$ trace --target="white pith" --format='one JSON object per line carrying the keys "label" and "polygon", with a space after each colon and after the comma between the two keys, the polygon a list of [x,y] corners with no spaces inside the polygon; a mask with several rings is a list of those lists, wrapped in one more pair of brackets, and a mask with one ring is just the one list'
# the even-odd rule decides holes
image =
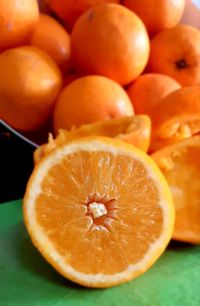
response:
{"label": "white pith", "polygon": [[93,218],[96,219],[102,216],[107,214],[107,210],[104,204],[102,203],[92,202],[94,203],[90,203],[89,206],[89,210],[91,213]]}

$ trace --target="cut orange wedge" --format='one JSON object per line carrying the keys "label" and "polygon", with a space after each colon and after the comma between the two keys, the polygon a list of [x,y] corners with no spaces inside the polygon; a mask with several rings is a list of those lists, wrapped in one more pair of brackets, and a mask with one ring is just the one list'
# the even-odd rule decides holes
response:
{"label": "cut orange wedge", "polygon": [[58,135],[54,140],[51,134],[50,134],[48,143],[41,146],[35,151],[34,156],[35,163],[37,163],[42,157],[50,152],[58,146],[64,144],[81,137],[90,136],[103,136],[120,139],[135,146],[140,149],[146,152],[148,151],[150,143],[151,127],[151,122],[149,117],[144,115],[139,115],[137,116],[130,116],[102,121],[92,124],[83,125],[79,128],[74,128],[70,131],[66,130],[60,130]]}
{"label": "cut orange wedge", "polygon": [[32,240],[34,244],[50,264],[65,277],[84,286],[95,287],[110,287],[130,280],[143,273],[155,262],[165,249],[172,235],[174,220],[174,209],[170,192],[167,183],[156,164],[152,159],[140,150],[119,140],[101,137],[86,137],[58,147],[40,161],[36,166],[28,183],[23,205],[25,223]]}
{"label": "cut orange wedge", "polygon": [[159,166],[166,178],[169,184],[173,197],[176,210],[176,214],[175,229],[173,235],[174,239],[182,241],[200,244],[200,136],[196,136],[165,148],[153,154],[152,156]]}
{"label": "cut orange wedge", "polygon": [[150,149],[152,152],[160,149],[166,146],[183,140],[191,137],[196,134],[200,132],[200,86],[195,86],[191,87],[187,87],[179,89],[170,94],[165,98],[155,107],[153,116],[152,117],[153,126],[152,135],[152,139]]}

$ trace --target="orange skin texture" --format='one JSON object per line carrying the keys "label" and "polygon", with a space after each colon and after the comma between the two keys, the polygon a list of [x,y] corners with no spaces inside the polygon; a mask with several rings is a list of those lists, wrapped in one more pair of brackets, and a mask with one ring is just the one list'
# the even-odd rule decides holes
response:
{"label": "orange skin texture", "polygon": [[160,74],[146,74],[142,75],[134,82],[128,87],[127,92],[133,104],[136,114],[146,114],[151,116],[154,109],[159,102],[169,94],[177,89],[181,88],[180,84],[170,77]]}
{"label": "orange skin texture", "polygon": [[183,86],[200,85],[200,43],[200,31],[194,27],[183,25],[178,25],[177,27],[167,30],[161,32],[154,37],[151,42],[151,49],[148,66],[148,71],[165,74],[170,76],[179,82]]}
{"label": "orange skin texture", "polygon": [[30,40],[31,45],[41,49],[49,54],[63,71],[64,71],[68,68],[70,59],[70,37],[66,30],[59,24],[56,20],[49,16],[44,14],[40,14],[39,20],[35,28]]}
{"label": "orange skin texture", "polygon": [[185,6],[185,0],[151,0],[151,4],[149,0],[123,0],[123,4],[132,11],[136,13],[143,21],[147,29],[150,36],[151,37],[161,31],[165,29],[171,28],[177,25],[180,21],[183,15]]}
{"label": "orange skin texture", "polygon": [[11,49],[4,52],[0,55],[0,117],[14,128],[24,131],[30,131],[38,129],[44,124],[52,110],[53,105],[62,87],[62,79],[61,74],[57,66],[51,58],[43,51],[33,47],[18,47],[20,48]]}
{"label": "orange skin texture", "polygon": [[114,4],[103,4],[85,12],[78,20],[73,29],[71,38],[72,44],[72,60],[76,68],[80,71],[86,74],[97,74],[105,76],[123,85],[128,84],[139,76],[143,71],[148,60],[149,52],[149,39],[145,28],[141,20],[136,15],[126,8],[120,5]]}
{"label": "orange skin texture", "polygon": [[78,127],[84,124],[88,124],[103,120],[104,120],[126,116],[130,116],[134,114],[133,108],[130,99],[124,90],[118,84],[107,78],[99,76],[87,76],[76,80],[65,88],[60,95],[57,101],[54,112],[54,127],[56,134],[59,129],[69,129],[74,126]]}
{"label": "orange skin texture", "polygon": [[38,21],[39,15],[39,10],[37,0],[31,0],[27,1],[21,0],[0,0],[0,52],[8,48],[19,46],[25,44],[27,41]]}
{"label": "orange skin texture", "polygon": [[47,5],[63,20],[65,24],[68,29],[72,29],[77,19],[87,10],[91,8],[96,5],[104,3],[118,3],[121,1],[119,0],[69,0],[59,0],[61,1],[55,0],[46,0]]}
{"label": "orange skin texture", "polygon": [[[151,150],[154,151],[163,147],[167,145],[172,144],[190,137],[200,132],[200,86],[194,86],[192,87],[187,87],[179,89],[165,97],[155,108],[152,117],[152,122],[153,126],[152,137]],[[181,127],[187,125],[189,128],[189,132],[185,133]],[[174,128],[178,123],[178,127],[174,129]]]}

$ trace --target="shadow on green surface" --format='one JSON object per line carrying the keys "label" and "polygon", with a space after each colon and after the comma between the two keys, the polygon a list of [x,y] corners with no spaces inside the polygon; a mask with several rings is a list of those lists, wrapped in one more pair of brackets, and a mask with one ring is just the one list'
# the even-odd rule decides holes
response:
{"label": "shadow on green surface", "polygon": [[[23,269],[28,271],[40,278],[44,278],[45,280],[58,285],[65,287],[87,291],[89,289],[72,282],[68,280],[63,277],[50,266],[34,246],[31,241],[28,235],[25,227],[23,221],[15,226],[13,230],[15,231],[15,237],[17,237],[20,239],[15,240],[16,247],[15,248],[18,252],[18,259]],[[174,241],[172,240],[168,246],[167,250],[171,252],[182,252],[186,250],[191,250],[196,247],[191,244],[180,242]]]}
{"label": "shadow on green surface", "polygon": [[191,249],[195,247],[195,245],[189,243],[183,242],[172,240],[171,240],[167,248],[168,250],[172,250],[173,252],[173,250],[177,252],[180,252]]}
{"label": "shadow on green surface", "polygon": [[200,306],[199,288],[200,286],[200,247],[172,241],[167,250],[154,266],[146,273],[131,282],[110,289],[100,290],[92,290],[77,285],[65,279],[56,272],[43,258],[33,245],[29,237],[22,221],[21,210],[21,203],[18,203],[18,211],[14,204],[10,204],[10,208],[2,207],[0,215],[0,275],[0,306],[76,306],[86,306],[91,305],[108,306],[170,306],[186,306],[190,305],[195,306]]}

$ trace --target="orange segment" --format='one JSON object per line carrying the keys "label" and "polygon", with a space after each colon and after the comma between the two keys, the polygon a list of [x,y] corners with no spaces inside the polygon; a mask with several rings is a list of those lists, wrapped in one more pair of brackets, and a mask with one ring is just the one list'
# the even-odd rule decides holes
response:
{"label": "orange segment", "polygon": [[79,128],[74,128],[68,131],[67,130],[60,129],[58,135],[54,140],[51,134],[49,135],[49,139],[48,143],[41,146],[34,152],[34,159],[36,163],[44,156],[50,152],[58,146],[65,144],[71,141],[82,137],[89,136],[103,136],[120,139],[137,147],[147,153],[149,146],[150,142],[151,126],[151,122],[149,117],[144,115],[139,116],[129,116],[116,119],[112,119],[91,124],[83,125]]}
{"label": "orange segment", "polygon": [[121,141],[102,137],[87,137],[56,148],[39,163],[35,168],[28,184],[24,200],[24,218],[29,233],[34,244],[50,264],[60,273],[71,280],[83,285],[93,287],[109,287],[130,280],[144,272],[151,266],[162,253],[171,237],[174,219],[174,209],[168,185],[153,160],[141,151]]}
{"label": "orange segment", "polygon": [[177,144],[168,147],[153,154],[152,156],[159,166],[168,181],[173,197],[176,210],[176,216],[175,229],[173,235],[173,239],[194,243],[200,243],[200,183],[199,185],[200,177],[200,136],[196,136],[189,139],[185,140]]}
{"label": "orange segment", "polygon": [[155,107],[154,112],[152,119],[153,126],[152,135],[151,151],[155,151],[168,145],[172,144],[190,137],[200,132],[200,86],[194,86],[182,88],[170,94],[165,98]]}

